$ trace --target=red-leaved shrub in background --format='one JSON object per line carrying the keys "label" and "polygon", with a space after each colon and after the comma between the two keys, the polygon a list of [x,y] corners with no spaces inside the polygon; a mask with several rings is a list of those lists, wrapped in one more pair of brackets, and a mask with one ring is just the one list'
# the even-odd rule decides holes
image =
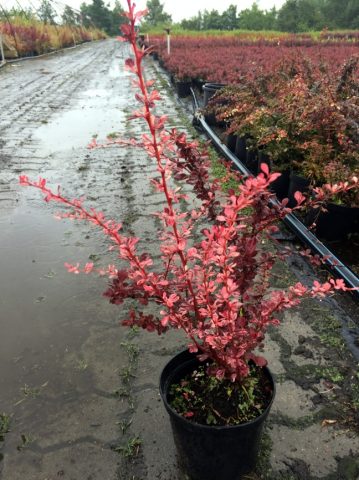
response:
{"label": "red-leaved shrub in background", "polygon": [[[211,108],[216,114],[218,119],[226,121],[228,132],[249,137],[251,145],[264,151],[271,162],[274,171],[282,171],[290,169],[306,177],[314,185],[343,181],[348,177],[359,174],[359,128],[357,120],[359,113],[359,86],[358,77],[359,55],[348,60],[342,67],[338,74],[334,75],[323,65],[320,72],[309,62],[298,64],[284,62],[276,72],[258,77],[251,80],[245,79],[239,84],[222,89],[211,101]],[[350,191],[336,197],[337,201],[353,207],[359,207],[359,191]]]}
{"label": "red-leaved shrub in background", "polygon": [[[163,194],[164,207],[157,215],[162,224],[159,247],[163,266],[155,269],[153,258],[140,247],[140,239],[122,234],[122,225],[94,209],[85,207],[81,199],[68,200],[59,190],[53,191],[47,187],[45,180],[31,181],[24,175],[19,178],[22,185],[35,187],[44,193],[46,202],[54,201],[69,206],[70,212],[61,216],[92,223],[102,230],[117,251],[120,262],[119,266],[110,265],[103,271],[110,279],[110,285],[105,294],[113,304],[122,304],[127,298],[136,299],[143,309],[132,309],[124,325],[137,325],[149,331],[155,331],[161,334],[171,328],[183,330],[189,339],[189,350],[198,353],[201,360],[212,359],[208,374],[238,382],[248,375],[251,360],[261,367],[267,363],[255,350],[263,345],[265,333],[269,325],[278,325],[278,312],[298,305],[306,297],[322,297],[338,290],[348,290],[342,280],[329,280],[323,283],[316,281],[309,287],[299,282],[285,289],[270,289],[271,269],[278,255],[275,250],[261,248],[262,240],[269,237],[277,230],[275,223],[289,212],[285,199],[281,204],[269,206],[271,196],[268,187],[280,174],[269,174],[267,166],[262,164],[262,172],[255,178],[248,178],[240,184],[238,193],[231,191],[227,196],[219,195],[219,184],[210,180],[208,155],[182,133],[165,130],[166,117],[156,115],[154,107],[161,98],[152,81],[143,77],[142,62],[147,52],[136,45],[135,23],[146,12],[135,12],[133,3],[129,0],[128,24],[122,26],[123,37],[132,45],[134,57],[126,60],[126,65],[136,77],[134,83],[140,91],[135,95],[140,107],[131,117],[144,120],[149,130],[140,140],[116,141],[125,145],[132,144],[143,148],[156,164],[157,174],[151,183],[156,190]],[[200,207],[183,211],[179,203],[186,198],[180,187],[174,185],[173,179],[191,184],[200,202]],[[358,180],[354,179],[336,186],[326,186],[317,190],[318,202],[324,202],[331,193],[357,188]],[[90,273],[95,267],[89,262],[82,268],[78,265],[67,265],[68,271]],[[159,306],[157,315],[145,311],[149,302]],[[303,195],[296,193],[298,208],[306,201]],[[206,225],[199,235],[200,226]]]}
{"label": "red-leaved shrub in background", "polygon": [[253,40],[236,36],[173,36],[171,40],[171,53],[168,57],[165,38],[151,36],[149,42],[162,58],[166,69],[178,79],[185,79],[232,84],[240,83],[244,79],[254,79],[258,76],[275,73],[283,62],[290,62],[298,66],[305,62],[310,62],[319,73],[324,65],[331,72],[336,72],[348,58],[358,53],[358,38],[350,42],[331,41],[319,42],[309,38],[296,40],[294,36],[274,39],[259,38]]}

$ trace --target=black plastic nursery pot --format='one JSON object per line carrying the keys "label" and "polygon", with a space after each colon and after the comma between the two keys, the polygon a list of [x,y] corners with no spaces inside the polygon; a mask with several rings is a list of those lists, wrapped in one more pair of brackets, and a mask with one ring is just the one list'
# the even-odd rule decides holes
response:
{"label": "black plastic nursery pot", "polygon": [[272,387],[272,397],[270,403],[262,414],[254,420],[240,425],[230,426],[209,426],[195,423],[179,415],[169,404],[169,391],[172,384],[177,383],[187,374],[194,370],[200,363],[194,354],[184,351],[177,355],[165,366],[160,379],[160,393],[166,409],[169,414],[180,467],[191,480],[239,480],[255,467],[258,453],[262,429],[271,407],[275,393],[275,387],[273,378],[268,369],[264,367],[264,372]]}
{"label": "black plastic nursery pot", "polygon": [[[246,137],[240,137],[230,134],[227,138],[227,146],[248,169],[256,176],[260,171],[260,166],[263,162],[269,166],[270,170],[275,171],[272,167],[272,163],[268,155],[262,150],[252,150],[247,148]],[[275,193],[278,199],[281,200],[288,197],[288,193],[290,181],[290,170],[281,171],[281,176],[270,184],[270,190]],[[233,144],[235,145],[233,151]]]}
{"label": "black plastic nursery pot", "polygon": [[269,188],[276,196],[279,200],[283,200],[284,198],[288,198],[288,194],[290,182],[290,171],[289,169],[279,172],[273,167],[273,163],[268,155],[263,150],[259,149],[258,154],[258,172],[262,171],[261,170],[261,164],[265,164],[270,168],[271,173],[280,173],[280,176],[270,184]]}
{"label": "black plastic nursery pot", "polygon": [[245,163],[246,159],[247,152],[246,145],[246,141],[245,137],[237,137],[236,141],[235,150],[235,154],[239,160],[243,163]]}
{"label": "black plastic nursery pot", "polygon": [[233,134],[228,134],[226,138],[226,145],[232,153],[235,153],[237,140],[237,135]]}
{"label": "black plastic nursery pot", "polygon": [[200,91],[202,91],[202,88],[205,83],[206,83],[203,79],[199,78],[194,78],[193,81],[193,86],[199,90]]}
{"label": "black plastic nursery pot", "polygon": [[203,103],[204,107],[206,107],[211,97],[219,90],[225,87],[226,85],[227,84],[219,83],[205,83],[202,88],[204,93],[203,98]]}
{"label": "black plastic nursery pot", "polygon": [[250,137],[245,136],[241,136],[237,138],[235,149],[235,154],[240,161],[246,166],[253,175],[258,175],[258,149],[253,149],[248,147],[248,138]]}
{"label": "black plastic nursery pot", "polygon": [[191,89],[190,91],[191,85],[191,83],[192,82],[183,80],[184,81],[176,81],[175,83],[176,91],[178,95],[180,98],[184,98],[190,95],[191,93]]}
{"label": "black plastic nursery pot", "polygon": [[344,205],[339,205],[332,203],[326,205],[326,212],[313,209],[309,213],[306,220],[308,224],[316,223],[315,232],[319,237],[329,241],[339,241],[347,238],[350,234],[359,233],[359,208],[353,207],[348,207]]}
{"label": "black plastic nursery pot", "polygon": [[[227,85],[220,83],[205,83],[202,88],[204,93],[203,98],[203,105],[204,109],[207,106],[210,99],[215,93]],[[214,126],[212,125],[224,126],[224,122],[217,122],[215,116],[212,112],[211,114],[207,114],[205,115],[205,119],[208,124]]]}
{"label": "black plastic nursery pot", "polygon": [[281,172],[281,176],[277,178],[274,182],[271,183],[270,188],[271,191],[274,192],[279,200],[283,200],[284,198],[288,198],[288,194],[290,182],[290,172],[289,170],[285,170]]}
{"label": "black plastic nursery pot", "polygon": [[297,203],[294,196],[295,192],[298,191],[302,193],[308,192],[310,185],[310,181],[306,178],[291,171],[290,176],[289,186],[288,193],[288,200],[289,198],[288,206],[291,208],[296,207]]}
{"label": "black plastic nursery pot", "polygon": [[246,151],[246,155],[244,163],[245,165],[250,171],[253,175],[257,175],[259,172],[259,164],[258,151],[253,149],[247,148]]}

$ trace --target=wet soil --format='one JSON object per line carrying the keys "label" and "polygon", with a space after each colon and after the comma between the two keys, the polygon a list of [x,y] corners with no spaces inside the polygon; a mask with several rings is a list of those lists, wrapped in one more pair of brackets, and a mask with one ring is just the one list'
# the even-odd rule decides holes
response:
{"label": "wet soil", "polygon": [[[10,430],[2,447],[3,460],[0,464],[0,477],[5,480],[55,478],[117,478],[119,454],[111,450],[111,444],[117,442],[119,415],[129,407],[112,394],[120,384],[119,371],[129,360],[119,346],[125,335],[118,326],[118,312],[102,301],[100,293],[106,286],[102,280],[94,277],[83,278],[69,275],[64,269],[63,262],[85,262],[91,259],[99,264],[113,261],[107,251],[107,246],[97,233],[93,235],[87,225],[78,225],[52,219],[55,209],[47,208],[36,192],[18,187],[18,174],[23,173],[35,179],[42,175],[54,184],[61,184],[70,197],[78,196],[86,192],[94,202],[99,196],[104,199],[103,210],[127,211],[128,193],[121,181],[128,171],[128,163],[121,151],[111,158],[106,152],[94,155],[85,148],[94,134],[104,136],[117,128],[124,129],[127,97],[122,90],[130,82],[120,66],[126,53],[113,42],[102,42],[50,57],[9,65],[0,71],[1,105],[0,131],[0,305],[0,411],[11,417]],[[119,204],[120,196],[127,200]]]}
{"label": "wet soil", "polygon": [[[154,173],[154,167],[141,151],[125,149],[88,150],[86,146],[94,134],[102,138],[114,131],[126,137],[143,133],[144,127],[137,121],[129,122],[127,116],[136,107],[129,74],[121,68],[128,53],[125,45],[110,40],[80,47],[59,55],[8,65],[0,71],[1,99],[0,142],[0,413],[10,419],[9,431],[0,433],[0,480],[102,480],[185,480],[178,468],[169,422],[159,397],[158,381],[162,366],[187,343],[177,331],[163,337],[124,329],[118,323],[127,316],[128,304],[116,309],[100,296],[107,286],[101,277],[68,275],[62,264],[93,261],[99,266],[115,262],[101,233],[84,224],[53,220],[56,206],[45,204],[36,191],[18,187],[18,175],[22,173],[34,178],[45,177],[52,185],[61,184],[69,197],[86,195],[89,203],[123,223],[125,231],[141,237],[147,250],[156,256],[158,224],[151,214],[160,208],[161,198],[150,188],[148,180]],[[296,311],[283,315],[281,327],[270,332],[265,353],[277,383],[277,393],[261,450],[258,468],[249,479],[356,480],[359,473],[359,441],[354,429],[359,401],[357,364],[341,334],[345,331],[349,345],[355,333],[358,310],[339,306],[335,298],[321,302],[308,302]],[[160,113],[170,114],[169,126],[190,128],[190,122],[178,105],[165,75],[149,60],[146,66],[147,78],[156,77],[163,100]],[[294,260],[292,265],[278,265],[276,288],[280,288],[294,281],[311,281],[310,273]]]}

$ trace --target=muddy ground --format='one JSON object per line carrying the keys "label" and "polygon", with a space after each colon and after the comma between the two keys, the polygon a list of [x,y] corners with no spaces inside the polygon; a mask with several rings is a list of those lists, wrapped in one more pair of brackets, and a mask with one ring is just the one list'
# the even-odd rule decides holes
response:
{"label": "muddy ground", "polygon": [[[69,275],[63,267],[64,262],[77,263],[92,260],[98,265],[110,264],[114,259],[100,233],[87,225],[54,220],[55,207],[44,203],[36,191],[18,187],[17,178],[21,172],[33,178],[44,177],[53,185],[61,184],[69,197],[86,195],[90,204],[122,221],[126,230],[143,238],[149,251],[156,252],[158,225],[150,214],[159,208],[162,199],[148,186],[154,167],[141,151],[123,149],[89,150],[85,147],[94,134],[102,138],[115,131],[126,137],[142,133],[143,127],[138,121],[129,123],[128,116],[135,106],[129,74],[121,68],[128,53],[127,46],[110,40],[80,47],[58,55],[8,65],[0,71],[0,392],[0,480],[104,480],[183,480],[183,476],[178,469],[169,423],[158,394],[158,378],[163,365],[185,345],[185,340],[175,331],[163,338],[119,327],[119,320],[126,316],[127,307],[113,308],[101,295],[107,284],[102,278]],[[307,302],[299,309],[284,316],[280,328],[271,332],[266,353],[277,382],[277,395],[264,437],[258,468],[247,479],[355,480],[359,478],[359,442],[355,429],[359,404],[357,330],[358,310],[352,302],[332,299],[321,302]],[[147,77],[156,76],[164,100],[161,109],[170,116],[170,124],[191,130],[188,115],[178,104],[163,73],[149,59],[146,69]],[[313,273],[293,256],[291,267],[278,264],[275,286],[284,286],[297,277],[308,281]]]}

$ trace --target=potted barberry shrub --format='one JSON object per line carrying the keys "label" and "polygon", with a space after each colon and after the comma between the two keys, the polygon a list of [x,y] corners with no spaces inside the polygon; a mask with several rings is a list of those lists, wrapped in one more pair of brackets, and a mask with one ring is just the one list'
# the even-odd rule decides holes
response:
{"label": "potted barberry shrub", "polygon": [[[20,184],[37,188],[44,193],[46,202],[55,201],[69,207],[71,211],[61,216],[88,221],[101,229],[117,250],[120,261],[127,262],[128,268],[111,266],[100,270],[109,276],[109,286],[105,293],[112,304],[119,305],[129,298],[143,305],[143,311],[132,309],[123,324],[129,326],[135,325],[162,335],[171,328],[182,330],[188,338],[188,351],[178,354],[165,368],[161,376],[161,394],[171,418],[175,442],[185,473],[193,480],[237,480],[255,464],[262,424],[273,401],[275,388],[265,360],[258,351],[263,345],[267,328],[279,323],[277,314],[284,309],[294,307],[305,297],[321,297],[338,289],[348,290],[341,279],[306,286],[298,283],[285,290],[272,290],[269,283],[271,270],[277,256],[274,249],[261,249],[262,240],[276,231],[275,222],[289,212],[285,201],[270,207],[268,201],[272,195],[267,188],[280,174],[270,174],[265,164],[258,177],[245,179],[236,193],[232,191],[225,197],[218,194],[219,182],[210,180],[208,154],[200,149],[197,143],[188,141],[184,133],[165,129],[166,118],[157,116],[153,110],[161,95],[153,88],[154,81],[143,79],[142,62],[147,51],[136,46],[135,24],[146,12],[135,12],[134,5],[128,0],[127,24],[121,26],[124,38],[131,43],[134,57],[126,60],[126,65],[136,76],[140,91],[136,96],[142,108],[134,113],[133,118],[141,119],[148,125],[148,133],[142,135],[141,141],[113,139],[109,142],[143,148],[157,165],[157,175],[152,181],[153,187],[164,195],[164,208],[157,214],[162,224],[159,246],[163,266],[156,267],[152,257],[139,248],[139,239],[122,235],[120,223],[109,219],[93,208],[86,209],[81,199],[70,200],[63,196],[60,190],[52,191],[43,179],[31,181],[24,175],[20,177]],[[182,203],[185,196],[173,183],[173,179],[191,184],[198,199],[196,207],[184,212]],[[83,267],[66,264],[69,271],[76,273],[94,271],[94,265],[90,262]],[[347,190],[356,187],[357,178],[338,186],[337,190]],[[158,306],[158,315],[148,313],[145,306],[151,302]],[[304,201],[304,196],[297,194],[298,208]],[[323,192],[321,201],[325,200],[327,192]],[[98,147],[94,139],[92,147]]]}
{"label": "potted barberry shrub", "polygon": [[[338,241],[349,238],[353,235],[359,235],[359,190],[351,190],[346,192],[334,192],[329,202],[325,206],[325,208],[314,208],[310,209],[306,218],[308,224],[313,225],[316,234],[321,238],[331,241]],[[350,176],[350,168],[342,162],[338,161],[331,161],[323,169],[322,175],[325,182],[322,186],[321,190],[326,189],[333,181],[344,180]]]}
{"label": "potted barberry shrub", "polygon": [[179,71],[175,77],[174,79],[175,83],[176,92],[180,98],[184,98],[190,95],[191,93],[191,79],[187,76],[185,72],[183,72]]}

